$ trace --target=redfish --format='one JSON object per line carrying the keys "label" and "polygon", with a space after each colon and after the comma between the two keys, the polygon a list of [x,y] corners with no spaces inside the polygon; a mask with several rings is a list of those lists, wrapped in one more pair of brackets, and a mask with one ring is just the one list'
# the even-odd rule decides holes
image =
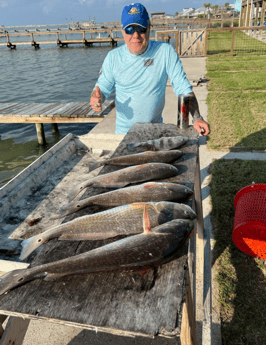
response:
{"label": "redfish", "polygon": [[151,226],[154,227],[174,219],[189,219],[193,220],[196,216],[195,212],[188,205],[162,201],[162,202],[135,203],[114,208],[87,216],[83,216],[49,229],[42,233],[27,239],[22,242],[22,251],[20,257],[21,261],[28,256],[36,249],[51,239],[57,238],[59,240],[96,240],[114,237],[119,235],[132,234],[136,234],[141,232],[143,227],[142,222],[142,217],[144,209],[146,207]]}
{"label": "redfish", "polygon": [[81,200],[72,202],[64,206],[60,209],[58,217],[54,218],[59,218],[78,211],[88,206],[93,205],[99,205],[109,207],[121,206],[122,205],[139,202],[147,202],[151,201],[155,202],[162,201],[176,201],[184,199],[189,196],[193,194],[192,190],[186,186],[174,183],[162,182],[147,182],[140,185],[132,186],[104,193]]}
{"label": "redfish", "polygon": [[183,145],[188,142],[189,138],[181,136],[177,136],[175,137],[162,137],[159,139],[149,140],[145,142],[141,142],[137,143],[127,144],[127,149],[130,151],[136,148],[141,147],[145,148],[146,149],[151,149],[155,151],[164,150],[169,150],[181,147]]}
{"label": "redfish", "polygon": [[68,275],[79,274],[85,274],[97,272],[120,271],[124,270],[154,267],[161,265],[167,261],[185,245],[192,233],[194,225],[192,221],[188,220],[175,220],[151,229],[149,225],[149,219],[144,215],[144,232],[140,234],[128,237],[75,256],[31,268],[12,271],[0,276],[0,295],[24,283],[37,279],[43,279],[46,281],[54,280]]}
{"label": "redfish", "polygon": [[169,178],[178,174],[178,169],[172,165],[164,163],[148,163],[146,164],[138,165],[126,168],[106,174],[105,174],[92,178],[87,181],[82,183],[69,192],[69,201],[73,200],[82,190],[90,186],[108,188],[116,189],[121,188],[133,183],[138,183],[153,180]]}
{"label": "redfish", "polygon": [[173,150],[165,152],[160,152],[148,151],[140,153],[129,155],[111,158],[94,164],[89,167],[89,172],[94,170],[101,166],[107,165],[124,166],[129,166],[142,164],[159,162],[162,163],[168,163],[178,159],[183,155],[183,152],[179,150]]}

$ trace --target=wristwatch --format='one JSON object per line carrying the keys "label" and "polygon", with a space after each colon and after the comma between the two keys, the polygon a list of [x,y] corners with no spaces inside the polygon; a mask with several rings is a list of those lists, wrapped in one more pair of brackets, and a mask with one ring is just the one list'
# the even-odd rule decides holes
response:
{"label": "wristwatch", "polygon": [[193,118],[192,123],[193,125],[195,121],[199,119],[204,120],[202,116],[198,115],[200,116],[198,116],[194,118]]}

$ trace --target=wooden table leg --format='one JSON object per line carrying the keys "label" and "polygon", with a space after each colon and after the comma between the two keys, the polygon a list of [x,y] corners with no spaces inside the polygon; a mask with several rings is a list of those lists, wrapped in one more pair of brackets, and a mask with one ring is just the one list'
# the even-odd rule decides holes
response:
{"label": "wooden table leg", "polygon": [[12,344],[21,345],[25,336],[30,320],[31,319],[25,319],[11,316],[9,319],[3,334],[0,340],[0,345],[8,345]]}
{"label": "wooden table leg", "polygon": [[181,345],[197,345],[196,332],[196,328],[195,319],[192,296],[191,291],[191,286],[190,279],[189,270],[187,271],[186,284],[185,297],[185,301],[183,305],[182,316],[182,322],[180,335]]}

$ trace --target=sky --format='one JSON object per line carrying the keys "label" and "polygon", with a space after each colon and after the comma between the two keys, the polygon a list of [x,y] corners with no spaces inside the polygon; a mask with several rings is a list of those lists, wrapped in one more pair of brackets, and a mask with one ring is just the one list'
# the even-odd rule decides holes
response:
{"label": "sky", "polygon": [[[132,1],[118,0],[0,0],[0,26],[23,25],[52,24],[64,24],[72,21],[91,20],[95,19],[97,23],[115,21],[120,21],[123,7],[132,3]],[[176,0],[142,0],[141,2],[147,9],[148,13],[159,11],[163,11],[167,14],[174,14],[181,11],[185,8],[192,7],[196,9],[202,7],[203,3],[208,1],[188,0],[184,1]],[[234,3],[234,1],[215,0],[210,4],[215,5],[224,5],[225,2]]]}

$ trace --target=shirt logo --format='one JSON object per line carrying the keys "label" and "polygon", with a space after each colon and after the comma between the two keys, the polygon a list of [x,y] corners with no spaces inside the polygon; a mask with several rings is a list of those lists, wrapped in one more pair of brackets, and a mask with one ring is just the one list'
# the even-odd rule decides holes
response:
{"label": "shirt logo", "polygon": [[132,7],[130,10],[129,12],[128,10],[128,14],[132,15],[140,13],[140,12],[136,7]]}
{"label": "shirt logo", "polygon": [[146,67],[154,65],[154,59],[146,59],[148,60],[144,60],[144,67]]}

